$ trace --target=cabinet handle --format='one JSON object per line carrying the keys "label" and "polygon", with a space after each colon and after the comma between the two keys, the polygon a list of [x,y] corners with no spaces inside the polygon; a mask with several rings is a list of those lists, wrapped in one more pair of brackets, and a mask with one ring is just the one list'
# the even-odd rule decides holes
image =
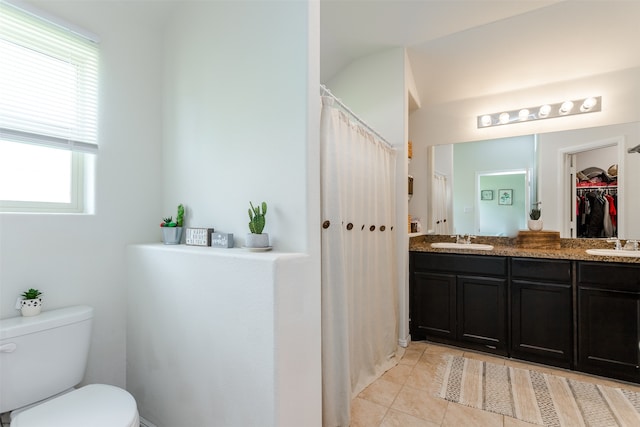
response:
{"label": "cabinet handle", "polygon": [[[487,345],[485,345],[487,348],[494,349],[494,350],[497,349],[497,346]],[[640,347],[640,342],[639,345]]]}

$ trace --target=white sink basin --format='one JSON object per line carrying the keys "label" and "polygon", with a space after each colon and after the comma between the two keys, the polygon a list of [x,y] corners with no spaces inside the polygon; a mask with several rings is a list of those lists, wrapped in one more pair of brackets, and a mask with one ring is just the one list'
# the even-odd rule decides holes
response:
{"label": "white sink basin", "polygon": [[626,250],[604,249],[586,249],[586,253],[591,255],[608,256],[632,257],[640,257],[640,250],[636,251],[637,250]]}
{"label": "white sink basin", "polygon": [[453,249],[479,250],[493,250],[493,245],[472,243],[468,244],[461,243],[443,242],[438,242],[436,243],[432,243],[431,246],[432,248]]}

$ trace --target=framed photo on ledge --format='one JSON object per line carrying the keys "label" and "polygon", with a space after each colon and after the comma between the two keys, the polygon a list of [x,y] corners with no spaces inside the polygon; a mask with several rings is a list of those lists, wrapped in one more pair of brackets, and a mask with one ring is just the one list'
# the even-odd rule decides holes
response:
{"label": "framed photo on ledge", "polygon": [[481,193],[481,200],[493,200],[493,190],[482,190]]}
{"label": "framed photo on ledge", "polygon": [[512,205],[513,203],[513,190],[511,189],[502,189],[498,190],[498,204],[501,205]]}

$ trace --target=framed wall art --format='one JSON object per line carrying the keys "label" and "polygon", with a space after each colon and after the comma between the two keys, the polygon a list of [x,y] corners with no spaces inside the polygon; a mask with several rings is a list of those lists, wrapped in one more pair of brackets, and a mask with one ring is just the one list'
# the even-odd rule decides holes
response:
{"label": "framed wall art", "polygon": [[493,200],[493,190],[482,190],[481,193],[481,200]]}
{"label": "framed wall art", "polygon": [[498,204],[501,205],[512,205],[513,203],[513,190],[511,189],[502,189],[498,190]]}

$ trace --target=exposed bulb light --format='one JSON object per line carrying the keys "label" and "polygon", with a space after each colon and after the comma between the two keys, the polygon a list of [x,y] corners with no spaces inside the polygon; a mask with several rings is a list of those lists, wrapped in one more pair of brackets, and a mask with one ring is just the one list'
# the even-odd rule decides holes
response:
{"label": "exposed bulb light", "polygon": [[564,101],[560,107],[559,112],[561,115],[565,115],[569,113],[570,113],[573,108],[574,105],[572,101]]}
{"label": "exposed bulb light", "polygon": [[[575,100],[569,100],[561,103],[547,104],[490,114],[484,114],[477,117],[477,127],[480,128],[492,127],[502,125],[533,121],[574,115],[601,111],[602,98],[598,97],[591,97]],[[575,106],[581,106],[576,109]]]}
{"label": "exposed bulb light", "polygon": [[581,113],[582,112],[587,112],[591,110],[597,104],[597,100],[595,98],[591,97],[584,100],[580,108]]}
{"label": "exposed bulb light", "polygon": [[546,104],[542,106],[541,106],[538,113],[538,117],[540,118],[544,118],[548,117],[550,112],[551,112],[551,106],[547,104]]}
{"label": "exposed bulb light", "polygon": [[528,119],[529,117],[530,112],[529,109],[521,109],[518,114],[519,120],[524,121]]}

